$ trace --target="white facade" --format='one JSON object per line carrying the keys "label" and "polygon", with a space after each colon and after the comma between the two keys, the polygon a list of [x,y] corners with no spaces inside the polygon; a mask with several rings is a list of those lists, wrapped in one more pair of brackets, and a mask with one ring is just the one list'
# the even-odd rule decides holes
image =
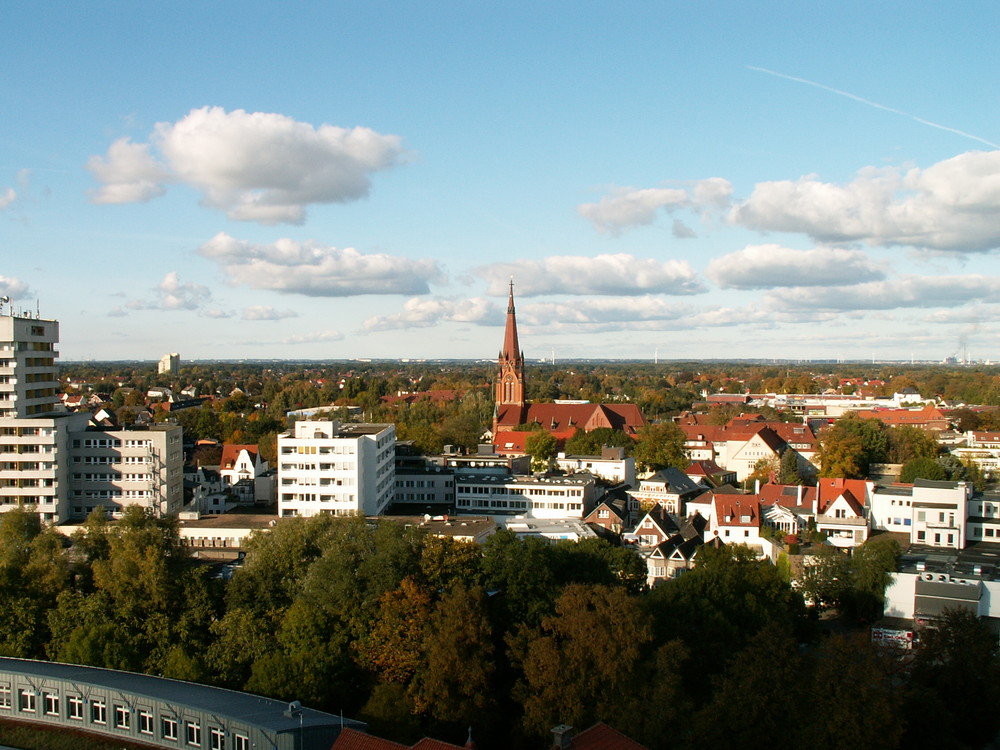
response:
{"label": "white facade", "polygon": [[180,358],[177,352],[164,355],[160,360],[158,364],[158,374],[177,374],[180,369]]}
{"label": "white facade", "polygon": [[103,506],[110,517],[117,517],[126,506],[139,505],[158,515],[173,515],[181,510],[183,503],[183,469],[182,428],[178,425],[158,425],[145,429],[109,430],[94,429],[72,434],[70,440],[69,482],[70,516],[76,519],[84,518],[97,507]]}
{"label": "white facade", "polygon": [[0,418],[25,418],[51,414],[62,410],[59,392],[58,371],[54,361],[58,355],[55,346],[58,341],[59,326],[58,321],[0,315]]}
{"label": "white facade", "polygon": [[395,427],[391,424],[343,424],[330,420],[296,421],[294,431],[278,435],[278,503],[280,516],[349,515],[379,515],[392,502],[395,491],[394,455],[395,451]]}
{"label": "white facade", "polygon": [[595,480],[591,477],[550,477],[538,478],[530,476],[503,477],[463,474],[455,476],[456,511],[484,514],[514,512],[533,519],[582,519],[595,498]]}
{"label": "white facade", "polygon": [[634,457],[626,457],[616,458],[600,456],[579,456],[559,454],[556,460],[556,464],[558,468],[568,473],[577,472],[589,472],[606,481],[615,484],[626,484],[632,487],[636,487],[635,461]]}

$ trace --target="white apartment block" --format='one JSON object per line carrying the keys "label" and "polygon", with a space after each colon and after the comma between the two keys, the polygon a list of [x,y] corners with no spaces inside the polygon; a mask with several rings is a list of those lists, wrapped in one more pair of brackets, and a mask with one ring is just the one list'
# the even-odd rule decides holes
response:
{"label": "white apartment block", "polygon": [[296,421],[293,431],[278,435],[278,504],[280,516],[351,515],[379,515],[392,502],[395,492],[395,426],[391,424],[345,424],[332,420]]}
{"label": "white apartment block", "polygon": [[158,362],[158,374],[175,374],[179,373],[180,367],[180,356],[177,352],[165,354]]}
{"label": "white apartment block", "polygon": [[[917,479],[912,486],[900,485],[885,487],[876,486],[871,497],[870,524],[873,529],[905,533],[909,534],[911,544],[962,550],[973,537],[969,528],[970,506],[977,504],[972,495],[973,486],[964,482],[948,482]],[[985,527],[981,522],[978,527],[981,531]],[[981,512],[983,507],[983,501],[979,501]]]}
{"label": "white apartment block", "polygon": [[58,322],[39,318],[15,316],[12,310],[10,315],[0,315],[0,512],[27,506],[35,507],[43,521],[57,522],[67,518],[67,463],[65,459],[70,432],[86,428],[87,415],[66,414],[59,397],[58,371],[55,364]]}
{"label": "white apartment block", "polygon": [[0,316],[0,513],[16,507],[34,507],[43,521],[57,523],[84,516],[101,505],[114,517],[125,505],[138,503],[158,514],[179,512],[183,499],[181,428],[177,426],[156,427],[149,430],[107,431],[91,430],[88,413],[66,413],[60,400],[56,361],[59,326],[58,321],[12,315]]}
{"label": "white apartment block", "polygon": [[494,514],[505,514],[514,513],[535,519],[581,519],[593,504],[595,496],[595,480],[589,476],[542,477],[524,476],[500,476],[461,474],[455,480],[456,510],[461,513]]}
{"label": "white apartment block", "polygon": [[139,505],[158,515],[174,515],[183,507],[183,467],[182,428],[178,425],[155,425],[145,429],[108,430],[93,429],[71,435],[70,444],[69,493],[71,508],[70,516],[75,519],[84,518],[97,507],[103,507],[109,517],[118,517],[126,506]]}

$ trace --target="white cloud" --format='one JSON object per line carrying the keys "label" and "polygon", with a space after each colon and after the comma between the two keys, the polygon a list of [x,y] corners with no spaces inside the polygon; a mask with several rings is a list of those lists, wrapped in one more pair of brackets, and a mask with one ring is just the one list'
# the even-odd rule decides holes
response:
{"label": "white cloud", "polygon": [[518,312],[519,320],[543,328],[550,323],[573,324],[610,323],[679,319],[690,311],[688,306],[653,296],[645,296],[621,299],[594,298],[581,305],[577,300],[571,303],[555,302],[532,303],[521,306]]}
{"label": "white cloud", "polygon": [[429,290],[428,283],[444,278],[436,262],[429,259],[416,260],[382,254],[365,255],[353,248],[334,248],[309,241],[302,243],[288,239],[281,239],[271,244],[258,244],[236,239],[221,232],[199,248],[197,253],[218,263],[231,284],[316,297],[335,297],[368,294],[426,294]]}
{"label": "white cloud", "polygon": [[730,211],[730,222],[761,231],[780,231],[806,234],[821,242],[865,242],[875,245],[902,245],[948,252],[979,252],[1000,248],[1000,224],[994,219],[1000,208],[1000,151],[965,153],[938,163],[924,170],[862,169],[851,183],[844,185],[821,182],[814,175],[792,180],[759,183],[747,200]]}
{"label": "white cloud", "polygon": [[151,155],[149,144],[132,143],[129,138],[122,138],[112,143],[105,157],[93,156],[88,159],[87,168],[99,182],[103,183],[100,188],[90,191],[91,200],[96,203],[107,204],[129,203],[147,201],[165,193],[164,183],[170,180],[168,170]]}
{"label": "white cloud", "polygon": [[362,324],[362,330],[369,332],[402,329],[429,327],[445,321],[493,326],[503,325],[504,314],[496,304],[482,298],[456,299],[436,298],[432,299],[412,298],[405,303],[402,312],[370,317]]}
{"label": "white cloud", "polygon": [[233,316],[232,312],[220,309],[207,309],[202,311],[201,316],[212,319],[225,319]]}
{"label": "white cloud", "polygon": [[886,281],[865,283],[849,287],[827,287],[797,288],[768,293],[765,298],[768,306],[774,309],[802,309],[844,311],[865,310],[889,310],[899,308],[959,307],[973,301],[1000,302],[1000,279],[978,275],[928,277],[908,276]]}
{"label": "white cloud", "polygon": [[131,300],[126,303],[125,307],[132,310],[196,310],[211,299],[211,291],[203,285],[192,283],[182,283],[177,273],[172,271],[166,274],[161,282],[154,290],[154,296],[148,300]]}
{"label": "white cloud", "polygon": [[0,275],[0,296],[6,296],[13,300],[19,299],[29,294],[30,289],[28,284],[16,278],[4,276]]}
{"label": "white cloud", "polygon": [[749,289],[762,289],[780,287],[834,286],[880,280],[886,275],[861,251],[836,248],[817,248],[809,250],[796,250],[773,244],[747,246],[741,250],[711,260],[705,273],[713,281],[724,288]]}
{"label": "white cloud", "polygon": [[593,257],[579,256],[554,256],[538,261],[527,260],[493,264],[475,269],[474,273],[489,283],[488,293],[494,295],[507,295],[508,283],[513,276],[516,296],[527,297],[552,294],[632,296],[653,293],[680,295],[698,294],[706,289],[689,263],[677,260],[661,261],[640,259],[628,254],[610,254]]}
{"label": "white cloud", "polygon": [[342,128],[324,124],[317,127],[280,114],[235,110],[227,113],[222,107],[205,107],[193,110],[176,122],[158,122],[148,143],[136,144],[125,138],[114,141],[105,157],[93,156],[86,165],[102,186],[92,193],[92,200],[101,203],[123,203],[147,200],[163,193],[166,182],[183,182],[201,192],[204,204],[225,211],[230,219],[264,224],[303,223],[307,205],[347,202],[368,196],[372,174],[400,163],[404,153],[400,138],[361,127]]}
{"label": "white cloud", "polygon": [[290,318],[298,317],[299,313],[291,309],[279,310],[270,306],[251,306],[244,309],[242,315],[242,320],[255,321],[265,320],[272,321]]}
{"label": "white cloud", "polygon": [[288,345],[311,343],[317,343],[338,341],[343,340],[344,336],[340,331],[332,330],[327,330],[318,332],[293,336],[285,339],[280,343]]}
{"label": "white cloud", "polygon": [[650,188],[642,189],[626,187],[616,189],[596,203],[581,204],[577,209],[579,214],[592,222],[598,232],[619,235],[623,230],[652,223],[661,209],[669,211],[681,208],[722,208],[728,205],[733,190],[729,181],[722,178],[711,178],[694,184],[691,189],[677,188]]}
{"label": "white cloud", "polygon": [[8,187],[5,191],[0,192],[0,210],[7,208],[17,197],[17,193],[12,187]]}

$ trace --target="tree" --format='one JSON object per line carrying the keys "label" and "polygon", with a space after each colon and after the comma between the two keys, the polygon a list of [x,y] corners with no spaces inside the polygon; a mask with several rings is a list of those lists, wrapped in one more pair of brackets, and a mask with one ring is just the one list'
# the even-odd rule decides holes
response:
{"label": "tree", "polygon": [[603,427],[588,432],[582,429],[578,428],[572,437],[566,441],[564,448],[567,455],[600,455],[604,446],[625,448],[627,454],[631,453],[635,446],[635,440],[624,431]]}
{"label": "tree", "polygon": [[891,681],[892,664],[888,656],[863,635],[833,635],[821,644],[815,655],[811,677],[812,687],[804,693],[812,697],[810,714],[803,724],[805,735],[800,744],[805,747],[820,747],[835,750],[860,750],[866,748],[873,750],[896,747],[902,734],[902,721],[899,714],[900,698]]}
{"label": "tree", "polygon": [[948,473],[944,467],[933,458],[927,458],[922,457],[909,460],[904,464],[900,473],[900,482],[909,483],[913,482],[917,478],[933,480],[944,480],[948,478]]}
{"label": "tree", "polygon": [[525,439],[525,450],[532,458],[532,470],[537,471],[543,471],[549,468],[552,458],[556,455],[557,445],[557,439],[547,431],[540,430],[534,432]]}
{"label": "tree", "polygon": [[980,748],[995,737],[1000,727],[1000,657],[996,638],[986,624],[973,613],[965,610],[945,610],[934,626],[921,631],[920,648],[916,651],[906,709],[908,728],[902,744],[908,748],[956,747]]}
{"label": "tree", "polygon": [[797,485],[802,483],[803,479],[800,472],[797,452],[791,448],[787,448],[781,457],[779,468],[779,482],[782,484]]}
{"label": "tree", "polygon": [[889,439],[888,460],[893,463],[905,463],[912,460],[921,458],[932,459],[938,455],[938,443],[932,433],[927,430],[913,426],[905,425],[888,430],[887,434]]}
{"label": "tree", "polygon": [[[711,700],[693,721],[699,728],[698,745],[732,747],[734,738],[738,738],[736,745],[743,750],[768,750],[798,735],[802,726],[807,725],[811,718],[800,701],[788,700],[788,691],[800,681],[804,661],[789,630],[772,624],[754,635],[746,646],[730,662],[719,682]],[[738,704],[739,711],[730,710]]]}
{"label": "tree", "polygon": [[493,683],[495,664],[492,627],[486,611],[486,591],[480,587],[467,587],[460,583],[447,590],[434,608],[424,632],[422,665],[416,672],[409,693],[416,709],[444,722],[458,722],[465,726],[487,722],[495,706]]}
{"label": "tree", "polygon": [[526,650],[519,655],[524,675],[519,691],[524,705],[524,722],[528,730],[540,735],[556,724],[563,723],[586,727],[599,719],[622,726],[638,711],[639,667],[646,654],[646,646],[653,641],[652,620],[637,601],[620,588],[574,584],[567,587],[556,603],[556,613],[544,619],[539,628],[526,637]]}
{"label": "tree", "polygon": [[670,467],[685,469],[690,462],[685,446],[686,436],[679,426],[671,421],[645,425],[640,430],[634,453],[635,461],[647,470],[654,471]]}
{"label": "tree", "polygon": [[885,424],[876,419],[861,419],[854,412],[849,412],[824,432],[821,442],[821,476],[828,477],[861,478],[867,477],[871,464],[883,462],[888,459],[889,441]]}

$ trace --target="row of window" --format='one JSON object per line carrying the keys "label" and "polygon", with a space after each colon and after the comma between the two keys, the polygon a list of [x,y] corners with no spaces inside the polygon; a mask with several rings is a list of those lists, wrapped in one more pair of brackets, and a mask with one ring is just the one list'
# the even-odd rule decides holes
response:
{"label": "row of window", "polygon": [[[181,720],[172,715],[161,714],[159,718],[160,739],[178,742],[180,726],[183,722],[185,743],[195,747],[202,747],[202,728],[199,721],[190,719]],[[133,712],[138,717],[137,726],[139,734],[152,736],[155,732],[155,717],[151,711],[143,709],[134,710],[127,705],[113,704],[113,728],[131,732]],[[65,702],[65,719],[84,722],[86,701],[79,695],[67,695]],[[102,727],[108,725],[109,716],[108,705],[103,699],[89,700],[89,722]],[[20,688],[17,692],[17,711],[21,713],[37,713],[37,692],[29,688]],[[41,692],[41,706],[44,716],[61,717],[60,694],[52,692]],[[210,750],[226,750],[226,734],[222,728],[209,726]],[[10,711],[12,707],[12,692],[9,684],[0,684],[0,710]],[[233,750],[250,750],[249,736],[233,732]]]}

